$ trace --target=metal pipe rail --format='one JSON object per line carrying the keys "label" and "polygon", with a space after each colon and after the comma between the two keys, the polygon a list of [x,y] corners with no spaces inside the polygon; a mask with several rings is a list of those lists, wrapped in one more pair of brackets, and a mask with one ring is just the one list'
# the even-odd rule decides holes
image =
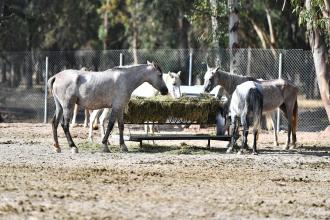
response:
{"label": "metal pipe rail", "polygon": [[197,134],[195,135],[149,135],[131,135],[128,140],[129,141],[138,142],[140,143],[140,147],[142,147],[142,141],[145,140],[208,140],[208,144],[207,147],[210,148],[210,142],[211,140],[226,141],[230,141],[231,137],[232,136],[226,135],[211,135]]}

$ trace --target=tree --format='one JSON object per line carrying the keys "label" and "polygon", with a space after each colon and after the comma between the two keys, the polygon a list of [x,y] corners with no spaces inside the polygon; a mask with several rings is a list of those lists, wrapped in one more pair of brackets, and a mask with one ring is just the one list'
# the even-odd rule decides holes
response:
{"label": "tree", "polygon": [[[311,49],[312,49],[313,57],[321,98],[328,117],[329,123],[330,124],[330,63],[327,45],[329,48],[330,46],[330,0],[305,0],[303,6],[300,1],[296,0],[291,0],[295,8],[295,12],[299,13],[300,23],[307,26],[307,32]],[[326,131],[330,132],[330,125],[329,125]]]}

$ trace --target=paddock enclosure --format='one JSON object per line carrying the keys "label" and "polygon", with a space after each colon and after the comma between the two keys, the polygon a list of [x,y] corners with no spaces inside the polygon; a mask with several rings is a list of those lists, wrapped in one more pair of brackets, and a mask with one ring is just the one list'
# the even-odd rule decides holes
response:
{"label": "paddock enclosure", "polygon": [[[329,139],[318,132],[298,132],[298,148],[291,151],[282,151],[281,147],[273,147],[272,133],[261,132],[258,144],[259,156],[248,155],[226,154],[225,142],[211,141],[211,149],[206,149],[206,141],[156,141],[156,146],[145,143],[141,149],[137,143],[127,142],[129,153],[119,153],[118,139],[110,140],[112,154],[99,153],[98,145],[90,145],[86,139],[88,130],[80,126],[70,129],[79,149],[79,154],[71,154],[63,132],[59,129],[60,143],[62,147],[62,153],[52,152],[51,124],[27,123],[0,123],[0,218],[4,219],[33,217],[41,219],[49,218],[64,219],[110,219],[114,218],[127,219],[157,218],[174,219],[206,218],[211,219],[237,219],[241,218],[260,219],[328,219],[330,215],[330,162]],[[285,144],[286,134],[280,133],[279,140],[281,145]],[[181,130],[180,133],[191,134],[196,128],[192,127],[187,130]],[[132,125],[131,132],[144,132],[141,128]],[[211,132],[207,128],[198,132]],[[96,132],[96,138],[100,134]]]}
{"label": "paddock enclosure", "polygon": [[[7,80],[0,84],[0,113],[4,121],[0,126],[0,219],[154,219],[330,219],[330,137],[322,132],[328,124],[327,117],[319,96],[311,51],[295,50],[277,50],[243,49],[238,51],[239,57],[238,74],[268,79],[281,77],[293,81],[299,88],[298,103],[299,107],[297,141],[297,147],[289,151],[281,150],[286,140],[286,121],[282,115],[280,121],[279,146],[273,146],[273,131],[262,130],[258,142],[259,156],[249,155],[226,154],[227,141],[211,140],[209,149],[206,140],[156,140],[155,144],[145,139],[141,148],[139,143],[126,141],[129,153],[122,153],[119,149],[118,128],[115,127],[110,139],[110,154],[99,152],[100,130],[94,130],[95,144],[88,143],[88,129],[80,125],[69,130],[79,150],[78,154],[71,153],[62,129],[58,129],[62,153],[53,153],[51,124],[49,122],[54,112],[53,98],[45,90],[45,77],[50,77],[64,69],[85,67],[96,71],[100,71],[116,66],[134,63],[132,50],[104,51],[94,51],[3,53],[0,57],[0,75]],[[207,65],[214,66],[218,59],[224,72],[230,69],[230,50],[137,50],[138,62],[154,61],[160,65],[164,73],[181,71],[182,85],[201,84]],[[197,123],[187,127],[180,124],[159,124],[160,135],[215,135],[215,126],[200,127]],[[139,124],[125,124],[124,136],[144,134],[143,126]],[[83,109],[77,115],[77,123],[83,123]],[[252,138],[248,139],[251,147]]]}

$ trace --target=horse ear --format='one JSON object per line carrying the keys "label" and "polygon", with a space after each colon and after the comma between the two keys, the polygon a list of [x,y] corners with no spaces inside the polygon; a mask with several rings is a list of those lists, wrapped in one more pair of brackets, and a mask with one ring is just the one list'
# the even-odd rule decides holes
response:
{"label": "horse ear", "polygon": [[220,70],[220,66],[217,66],[215,70],[215,71],[219,71]]}
{"label": "horse ear", "polygon": [[178,73],[177,71],[177,74],[180,78],[181,71],[179,71]]}
{"label": "horse ear", "polygon": [[207,64],[207,70],[211,69],[210,68],[208,64],[209,63],[205,63]]}
{"label": "horse ear", "polygon": [[147,64],[149,65],[153,65],[152,64],[151,62],[147,60]]}

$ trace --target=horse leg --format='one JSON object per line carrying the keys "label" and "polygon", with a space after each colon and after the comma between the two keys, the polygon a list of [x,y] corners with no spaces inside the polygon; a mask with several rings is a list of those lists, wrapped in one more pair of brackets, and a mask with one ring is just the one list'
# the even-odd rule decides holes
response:
{"label": "horse leg", "polygon": [[106,121],[109,117],[109,115],[110,109],[108,108],[104,108],[99,120],[100,121],[101,133],[101,138],[102,140],[105,134],[105,125]]}
{"label": "horse leg", "polygon": [[71,114],[69,105],[63,107],[63,119],[61,124],[65,134],[72,153],[78,153],[78,149],[74,143],[71,135],[69,131],[70,114],[70,112]]}
{"label": "horse leg", "polygon": [[274,146],[278,146],[279,145],[278,142],[277,125],[275,121],[276,121],[275,118],[275,112],[273,112],[270,119],[271,119],[271,121],[273,126],[274,132],[273,130],[274,134]]}
{"label": "horse leg", "polygon": [[247,140],[247,138],[249,130],[249,123],[247,115],[242,115],[241,120],[243,128],[243,139],[240,151],[237,153],[242,154],[244,151],[244,149],[248,149]]}
{"label": "horse leg", "polygon": [[94,110],[90,115],[90,120],[89,129],[89,133],[88,138],[89,142],[93,143],[93,123],[98,114],[100,110],[101,109],[96,109],[98,110]]}
{"label": "horse leg", "polygon": [[101,151],[104,152],[110,152],[109,148],[108,147],[108,139],[111,132],[113,128],[119,111],[120,110],[116,109],[112,108],[112,109],[109,120],[107,129],[105,134],[102,140],[102,144]]}
{"label": "horse leg", "polygon": [[120,146],[122,151],[124,152],[128,152],[128,149],[126,145],[125,144],[123,136],[124,126],[123,115],[123,111],[120,111],[118,114],[118,124],[120,139]]}
{"label": "horse leg", "polygon": [[297,129],[298,113],[298,107],[297,100],[296,100],[294,105],[292,117],[292,146],[293,148],[296,147],[296,140],[297,142],[296,133]]}
{"label": "horse leg", "polygon": [[78,105],[76,104],[75,103],[74,108],[73,115],[71,125],[71,127],[75,127],[76,125],[76,119],[78,111]]}
{"label": "horse leg", "polygon": [[89,110],[87,109],[85,109],[84,112],[85,113],[84,124],[83,126],[86,127],[88,126]]}
{"label": "horse leg", "polygon": [[55,97],[55,102],[56,108],[55,113],[52,120],[52,127],[54,142],[55,151],[59,153],[61,152],[61,149],[58,142],[58,137],[57,130],[58,126],[63,114],[63,110],[61,106]]}
{"label": "horse leg", "polygon": [[253,131],[254,138],[253,143],[253,154],[256,155],[258,154],[257,149],[257,145],[256,147],[257,143],[258,129],[254,128]]}
{"label": "horse leg", "polygon": [[291,126],[292,122],[292,113],[290,112],[288,112],[288,133],[287,140],[285,148],[285,150],[288,150],[289,149],[291,140],[290,141],[292,130],[292,124]]}
{"label": "horse leg", "polygon": [[[296,132],[296,121],[293,125],[293,121],[295,116],[294,117],[295,112],[294,111],[295,108],[294,103],[291,107],[289,104],[283,104],[280,108],[285,114],[286,119],[287,117],[288,125],[288,135],[286,144],[284,148],[286,150],[288,150],[290,146],[290,143],[291,133],[293,133],[293,129],[292,128],[293,126],[295,127],[295,131],[294,132]],[[296,140],[296,134],[294,134],[295,138]],[[296,110],[297,112],[297,109]]]}
{"label": "horse leg", "polygon": [[229,153],[231,153],[233,149],[237,139],[236,140],[237,133],[237,129],[238,131],[237,126],[238,128],[237,123],[237,118],[235,117],[236,118],[232,119],[231,126],[230,125],[231,135],[231,141],[228,148],[226,152]]}

